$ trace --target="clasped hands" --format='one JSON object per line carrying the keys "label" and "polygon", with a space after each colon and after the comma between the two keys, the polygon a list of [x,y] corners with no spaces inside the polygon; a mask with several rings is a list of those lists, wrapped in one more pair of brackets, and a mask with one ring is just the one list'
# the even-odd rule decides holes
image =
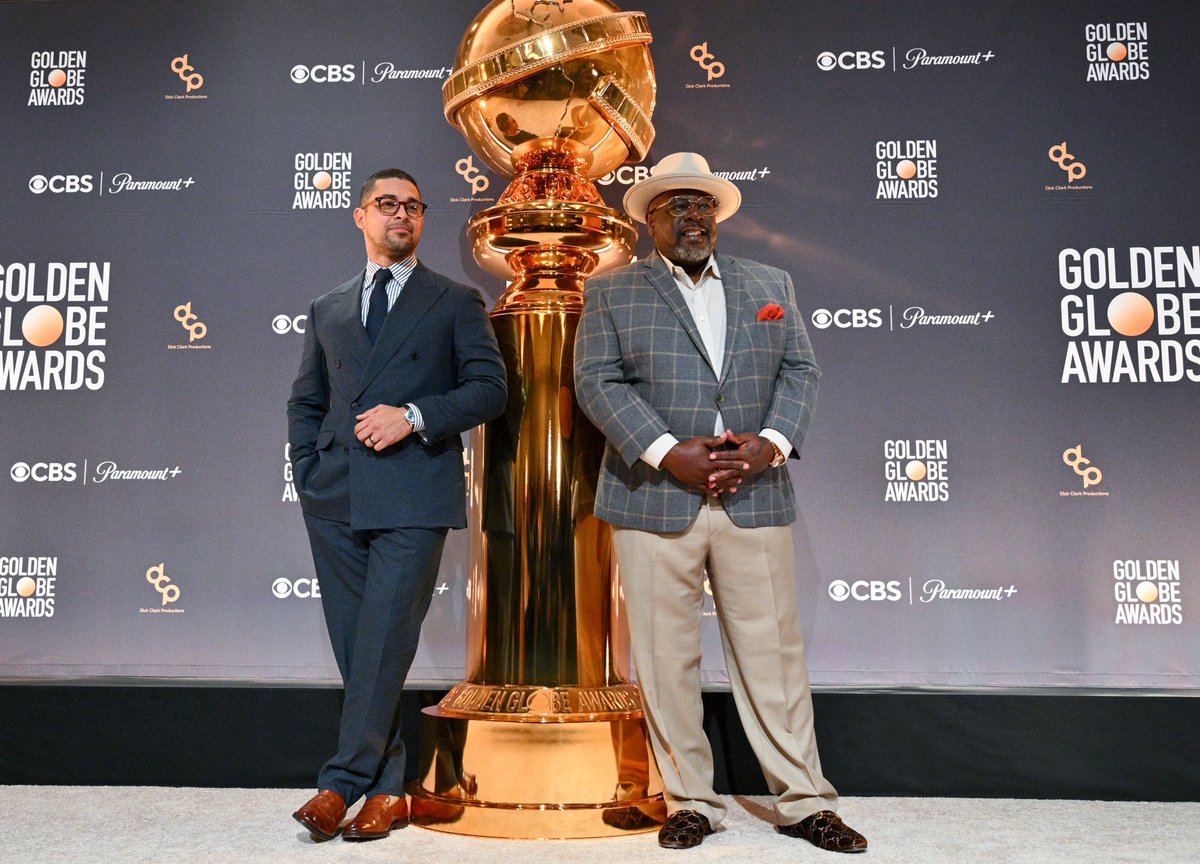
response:
{"label": "clasped hands", "polygon": [[[769,440],[753,433],[735,433],[727,430],[718,436],[698,436],[678,442],[663,458],[659,466],[695,490],[714,497],[723,492],[735,493],[741,481],[760,473],[769,466],[774,457],[774,448]],[[728,444],[734,444],[736,449],[724,449]]]}
{"label": "clasped hands", "polygon": [[405,408],[380,404],[355,417],[358,421],[355,430],[355,436],[368,448],[378,452],[401,441],[413,432],[413,426],[407,421]]}

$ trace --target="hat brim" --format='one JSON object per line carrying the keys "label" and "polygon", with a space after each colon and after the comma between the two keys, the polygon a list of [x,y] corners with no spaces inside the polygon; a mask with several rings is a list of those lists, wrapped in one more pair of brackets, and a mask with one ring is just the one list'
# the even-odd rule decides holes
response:
{"label": "hat brim", "polygon": [[627,213],[637,222],[645,223],[647,209],[654,199],[665,192],[692,189],[710,194],[719,201],[715,219],[718,223],[732,216],[740,208],[741,196],[739,188],[731,181],[711,174],[684,172],[674,172],[669,174],[653,175],[631,186],[624,196],[623,205]]}

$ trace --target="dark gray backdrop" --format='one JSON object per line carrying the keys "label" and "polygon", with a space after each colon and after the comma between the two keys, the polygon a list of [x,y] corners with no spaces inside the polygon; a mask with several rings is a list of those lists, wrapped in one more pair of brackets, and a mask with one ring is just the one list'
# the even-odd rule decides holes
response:
{"label": "dark gray backdrop", "polygon": [[[657,137],[647,165],[678,149],[697,150],[743,189],[742,212],[721,227],[721,249],[789,270],[825,377],[803,461],[791,468],[800,499],[798,576],[814,683],[825,686],[1080,687],[1196,690],[1199,664],[1196,515],[1200,298],[1196,274],[1163,269],[1130,291],[1161,307],[1197,310],[1191,318],[1157,314],[1145,335],[1069,334],[1061,310],[1092,303],[1097,331],[1140,249],[1166,248],[1161,261],[1198,260],[1196,8],[1176,3],[958,3],[650,2],[631,5],[649,15],[658,84]],[[298,179],[307,188],[327,154],[350,154],[350,189],[376,168],[397,165],[416,175],[430,204],[420,258],[495,298],[502,287],[475,267],[462,236],[467,218],[499,197],[506,179],[459,164],[471,150],[442,116],[440,84],[479,2],[62,2],[0,5],[0,423],[0,676],[12,678],[140,677],[305,681],[336,679],[316,600],[307,597],[312,570],[297,503],[287,498],[284,403],[298,361],[306,303],[362,268],[364,252],[348,208],[296,209],[297,155],[318,154]],[[464,657],[466,532],[452,534],[412,680],[457,681]],[[1063,379],[1068,352],[1180,352],[1182,381]],[[105,324],[90,344],[35,346],[21,332],[42,304]],[[68,352],[101,352],[102,386],[59,389],[28,377]],[[109,266],[95,295],[43,301],[52,265]],[[917,197],[881,198],[878,172],[893,176],[910,153],[917,171]],[[1061,285],[1060,256],[1087,249],[1096,288]],[[708,682],[725,682],[714,621],[706,634]],[[599,187],[615,207],[636,173],[627,167]],[[30,105],[72,89],[77,105]],[[133,181],[179,188],[117,188],[123,174]],[[55,68],[68,74],[62,88],[43,83]],[[1103,56],[1118,41],[1129,54],[1119,62]],[[1128,70],[1139,80],[1088,80]],[[905,328],[913,306],[929,319]]]}

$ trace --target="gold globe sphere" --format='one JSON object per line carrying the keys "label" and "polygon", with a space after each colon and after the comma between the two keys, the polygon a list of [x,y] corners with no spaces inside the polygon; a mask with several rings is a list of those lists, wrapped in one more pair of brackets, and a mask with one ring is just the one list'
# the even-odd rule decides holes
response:
{"label": "gold globe sphere", "polygon": [[651,35],[643,12],[622,12],[606,0],[493,0],[473,21],[460,43],[453,73],[443,87],[445,114],[492,170],[509,176],[517,171],[512,152],[522,146],[590,153],[590,164],[583,168],[589,178],[599,178],[626,161],[640,162],[648,152],[654,133],[650,120],[654,107],[656,90],[653,65],[648,48]]}

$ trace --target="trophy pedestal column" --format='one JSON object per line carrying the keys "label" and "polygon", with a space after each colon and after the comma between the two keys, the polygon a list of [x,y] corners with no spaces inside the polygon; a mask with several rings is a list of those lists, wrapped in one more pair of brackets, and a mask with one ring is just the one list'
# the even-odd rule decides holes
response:
{"label": "trophy pedestal column", "polygon": [[[437,830],[483,836],[534,838],[602,837],[657,829],[666,817],[661,778],[653,760],[636,686],[628,683],[629,655],[608,525],[595,516],[592,504],[605,441],[575,403],[572,368],[575,334],[583,304],[584,278],[596,265],[597,255],[584,248],[527,242],[505,256],[517,275],[491,315],[508,374],[509,401],[504,414],[478,429],[472,441],[471,489],[472,569],[468,589],[469,611],[467,677],[435,707],[424,710],[419,781],[410,787],[413,823]],[[576,238],[626,236],[608,228],[618,215],[597,205],[541,203],[518,212],[503,205],[475,216],[472,232],[495,247],[514,238],[513,221],[533,236],[573,226]]]}

